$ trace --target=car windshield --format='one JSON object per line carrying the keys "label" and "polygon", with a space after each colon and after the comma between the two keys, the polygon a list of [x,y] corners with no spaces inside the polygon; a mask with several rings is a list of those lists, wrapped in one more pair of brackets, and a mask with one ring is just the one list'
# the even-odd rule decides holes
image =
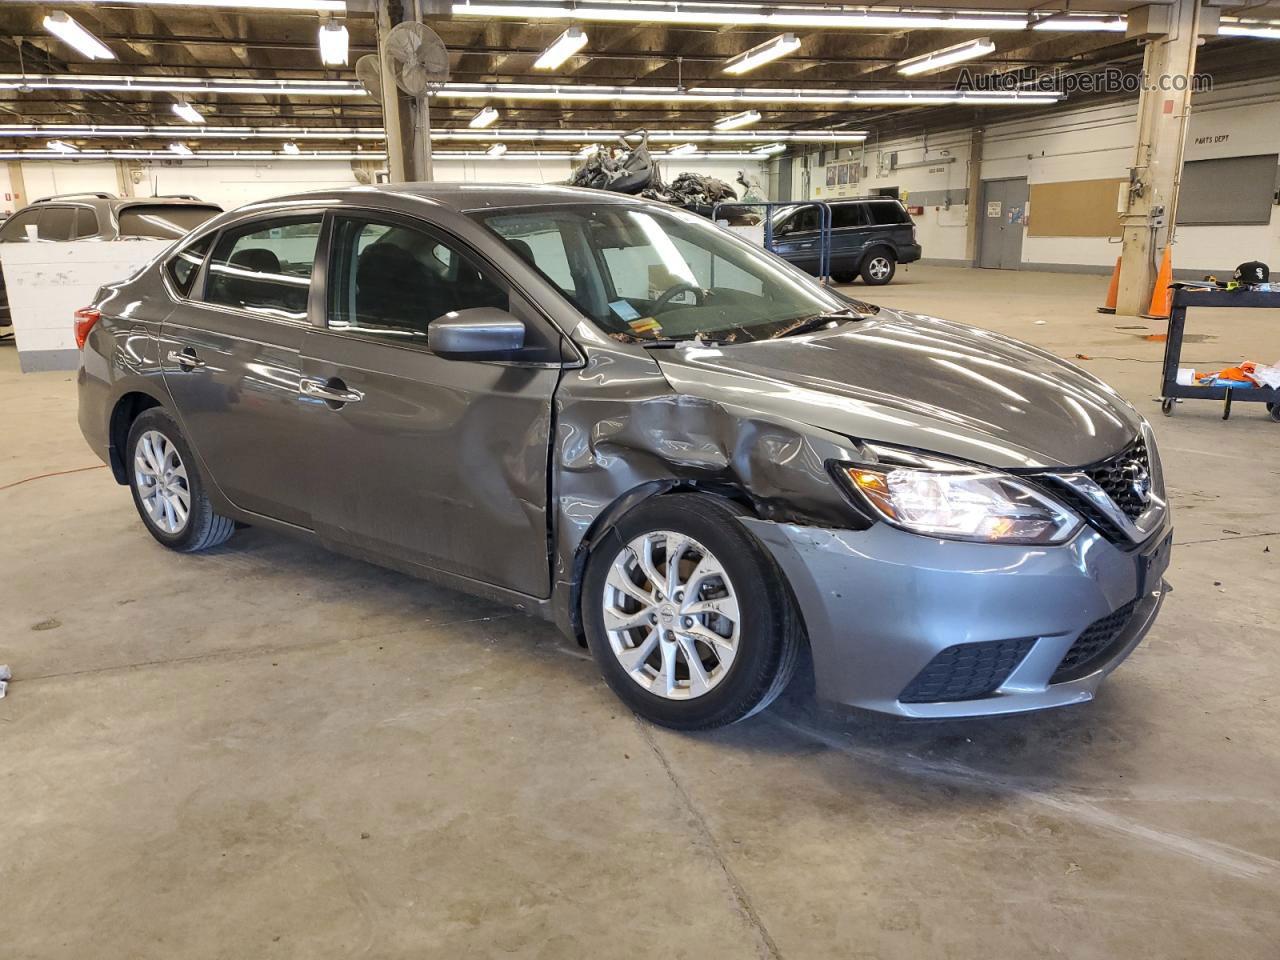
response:
{"label": "car windshield", "polygon": [[150,237],[172,239],[184,236],[203,223],[222,212],[220,207],[213,205],[179,204],[141,204],[122,208],[118,213],[119,234],[125,237]]}
{"label": "car windshield", "polygon": [[874,310],[828,290],[770,254],[691,213],[650,206],[611,204],[559,204],[519,210],[479,211],[471,215],[501,237],[511,249],[535,267],[590,319],[615,339],[638,342],[670,342],[695,339],[740,342],[771,338],[788,332],[813,319]]}

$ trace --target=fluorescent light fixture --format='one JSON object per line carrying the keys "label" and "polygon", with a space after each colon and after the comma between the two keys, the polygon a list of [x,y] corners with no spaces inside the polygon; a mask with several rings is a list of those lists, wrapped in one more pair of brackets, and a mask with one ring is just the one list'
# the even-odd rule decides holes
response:
{"label": "fluorescent light fixture", "polygon": [[321,64],[333,66],[341,66],[348,64],[349,50],[349,32],[345,24],[333,20],[320,25],[318,36]]}
{"label": "fluorescent light fixture", "polygon": [[172,153],[181,156],[193,156],[193,151],[187,146],[180,142],[173,142],[168,145],[168,150]]}
{"label": "fluorescent light fixture", "polygon": [[[342,140],[379,141],[385,139],[382,127],[209,126],[148,125],[136,124],[111,125],[0,123],[0,137],[42,137],[55,136],[97,139],[114,139],[146,137],[196,139]],[[860,143],[866,139],[866,132],[854,130],[759,130],[730,132],[713,129],[649,130],[650,143],[750,144],[789,143]],[[612,141],[630,131],[604,128],[575,129],[515,128],[482,131],[466,128],[436,128],[432,130],[432,139],[485,142],[504,141],[575,143],[589,142],[589,148],[597,148],[599,142]]]}
{"label": "fluorescent light fixture", "polygon": [[780,35],[762,43],[726,61],[723,72],[735,75],[740,75],[798,50],[802,44],[794,34],[788,33]]}
{"label": "fluorescent light fixture", "polygon": [[750,151],[755,154],[768,155],[784,152],[788,147],[782,143],[774,143],[768,145],[756,148]]}
{"label": "fluorescent light fixture", "polygon": [[46,145],[48,149],[61,154],[71,154],[79,152],[78,148],[73,145],[61,140],[49,140]]}
{"label": "fluorescent light fixture", "polygon": [[485,155],[492,158],[500,157],[507,153],[507,146],[502,143],[494,143],[489,149],[485,151]]}
{"label": "fluorescent light fixture", "polygon": [[1121,16],[1105,17],[1068,14],[1057,14],[1032,23],[1033,30],[1079,32],[1125,32],[1127,28],[1127,19]]}
{"label": "fluorescent light fixture", "polygon": [[940,70],[957,63],[987,55],[995,50],[995,44],[988,38],[980,38],[940,49],[923,55],[907,59],[896,64],[897,73],[912,76]]}
{"label": "fluorescent light fixture", "polygon": [[1269,39],[1280,39],[1280,23],[1272,21],[1222,21],[1217,32],[1222,36],[1236,36]]}
{"label": "fluorescent light fixture", "polygon": [[481,129],[489,126],[496,122],[499,117],[499,111],[492,107],[486,106],[468,121],[468,127],[475,129]]}
{"label": "fluorescent light fixture", "polygon": [[107,60],[115,59],[114,53],[96,37],[65,12],[54,11],[43,18],[43,27],[87,57],[92,60],[102,59]]}
{"label": "fluorescent light fixture", "polygon": [[758,111],[751,109],[729,116],[718,119],[713,124],[714,129],[721,131],[728,131],[754,124],[760,121],[761,115]]}
{"label": "fluorescent light fixture", "polygon": [[697,145],[691,142],[687,142],[671,148],[667,152],[667,156],[680,156],[695,153],[698,151]]}
{"label": "fluorescent light fixture", "polygon": [[113,5],[229,9],[292,11],[318,13],[346,13],[346,0],[112,0]]}
{"label": "fluorescent light fixture", "polygon": [[[385,160],[387,155],[382,151],[320,151],[297,155],[271,150],[214,150],[199,150],[187,155],[202,160],[256,160],[269,159],[305,161],[316,160]],[[175,154],[170,150],[122,149],[81,150],[73,156],[46,149],[13,150],[0,152],[0,160],[15,160],[39,158],[48,160],[97,158],[172,159]],[[575,155],[570,151],[511,151],[507,157],[538,159],[573,159]],[[760,154],[738,151],[695,153],[698,158],[743,160],[760,159]],[[432,151],[436,159],[481,159],[487,157],[486,153],[475,151]]]}
{"label": "fluorescent light fixture", "polygon": [[533,65],[535,69],[550,70],[557,69],[586,45],[588,39],[586,33],[577,27],[571,27],[559,36],[535,61]]}
{"label": "fluorescent light fixture", "polygon": [[282,149],[285,154],[293,155],[295,156],[300,154],[300,148],[296,143],[290,142],[286,142],[282,144]]}
{"label": "fluorescent light fixture", "polygon": [[613,86],[578,84],[482,83],[449,82],[433,94],[437,99],[500,99],[557,102],[635,102],[670,104],[705,102],[722,105],[726,103],[750,103],[920,105],[963,103],[1001,104],[1054,103],[1064,98],[1061,93],[1046,91],[865,90],[816,88],[724,87],[711,86],[686,89],[673,86]]}
{"label": "fluorescent light fixture", "polygon": [[179,117],[191,124],[205,124],[205,117],[197,109],[184,99],[180,99],[172,105],[172,111]]}
{"label": "fluorescent light fixture", "polygon": [[599,0],[531,2],[485,2],[481,0],[454,0],[451,10],[453,16],[610,22],[645,22],[722,27],[746,26],[784,28],[820,28],[853,29],[898,28],[980,30],[1021,30],[1028,25],[1028,17],[1014,13],[958,11],[954,14],[934,9],[919,12],[907,10],[878,13],[865,10],[823,10],[814,4],[788,4],[732,3],[715,0],[688,2],[684,0]]}
{"label": "fluorescent light fixture", "polygon": [[[923,105],[963,103],[1025,105],[1029,103],[1055,103],[1064,98],[1060,92],[1033,90],[998,91],[884,90],[826,88],[725,87],[711,86],[690,88],[650,85],[616,86],[582,84],[501,83],[448,82],[432,94],[437,100],[507,100],[557,102],[631,102],[670,104],[709,103],[721,106],[727,103],[757,104],[878,105]],[[357,83],[334,80],[249,80],[237,78],[208,79],[172,77],[108,76],[79,74],[28,75],[0,73],[0,90],[15,89],[102,91],[159,91],[188,94],[206,92],[228,95],[275,95],[362,98],[368,95]]]}
{"label": "fluorescent light fixture", "polygon": [[277,95],[338,97],[347,98],[368,96],[358,83],[338,80],[275,80],[228,78],[207,78],[160,76],[65,74],[36,75],[4,74],[0,76],[0,89],[30,88],[48,90],[109,91],[137,91],[183,93],[218,93],[232,95]]}

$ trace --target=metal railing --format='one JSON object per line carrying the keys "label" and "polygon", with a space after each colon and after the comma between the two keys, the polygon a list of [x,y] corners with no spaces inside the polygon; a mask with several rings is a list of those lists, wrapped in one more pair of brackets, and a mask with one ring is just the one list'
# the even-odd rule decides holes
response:
{"label": "metal railing", "polygon": [[775,239],[773,233],[773,214],[779,209],[814,207],[819,210],[819,229],[816,241],[818,266],[817,277],[821,283],[832,283],[830,273],[832,242],[832,212],[829,204],[821,201],[805,201],[771,202],[723,201],[712,208],[711,219],[719,224],[721,210],[748,208],[763,208],[764,248],[775,253]]}

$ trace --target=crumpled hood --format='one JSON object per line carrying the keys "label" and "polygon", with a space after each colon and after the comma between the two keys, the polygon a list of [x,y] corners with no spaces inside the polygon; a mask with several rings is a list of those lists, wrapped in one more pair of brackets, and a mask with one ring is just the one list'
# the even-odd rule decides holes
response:
{"label": "crumpled hood", "polygon": [[1142,417],[1112,389],[1082,370],[1030,345],[977,327],[882,308],[874,317],[813,334],[738,345],[682,347],[651,352],[674,389],[682,393],[794,420],[852,438],[923,449],[1001,468],[1050,468],[1088,465],[1119,451],[1138,434]]}

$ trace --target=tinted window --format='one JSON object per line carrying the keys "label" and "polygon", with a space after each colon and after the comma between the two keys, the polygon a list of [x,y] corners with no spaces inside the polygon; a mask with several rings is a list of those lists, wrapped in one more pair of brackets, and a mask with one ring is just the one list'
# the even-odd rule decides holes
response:
{"label": "tinted window", "polygon": [[429,324],[444,313],[478,307],[510,308],[507,290],[488,277],[472,260],[449,243],[424,230],[409,226],[351,218],[338,218],[334,236],[334,270],[329,281],[330,298],[329,327],[392,338],[398,342],[425,341]]}
{"label": "tinted window", "polygon": [[285,221],[258,222],[225,231],[220,236],[210,259],[204,299],[211,303],[235,307],[270,316],[299,320],[305,319],[313,262],[321,226],[321,218],[317,216]]}
{"label": "tinted window", "polygon": [[75,208],[65,207],[47,207],[41,208],[39,222],[39,235],[41,240],[58,241],[69,241],[74,234]]}
{"label": "tinted window", "polygon": [[877,225],[887,225],[904,223],[908,222],[908,217],[900,204],[894,201],[882,201],[880,202],[872,202],[866,205],[872,222]]}
{"label": "tinted window", "polygon": [[818,208],[810,206],[802,208],[789,220],[790,226],[786,232],[815,231],[819,229],[820,216]]}
{"label": "tinted window", "polygon": [[96,212],[90,208],[82,207],[76,209],[75,229],[73,235],[76,239],[92,237],[98,235],[98,220]]}
{"label": "tinted window", "polygon": [[27,240],[26,225],[37,225],[39,209],[28,209],[19,212],[5,222],[0,231],[0,242],[18,242]]}
{"label": "tinted window", "polygon": [[865,206],[861,204],[836,204],[831,207],[833,228],[865,226],[868,222],[865,213]]}
{"label": "tinted window", "polygon": [[117,214],[120,236],[171,238],[180,238],[222,211],[214,205],[207,206],[168,204],[147,204],[121,208]]}
{"label": "tinted window", "polygon": [[183,297],[189,296],[193,285],[213,239],[213,235],[208,235],[195,243],[183,248],[166,262],[165,269],[174,288]]}

